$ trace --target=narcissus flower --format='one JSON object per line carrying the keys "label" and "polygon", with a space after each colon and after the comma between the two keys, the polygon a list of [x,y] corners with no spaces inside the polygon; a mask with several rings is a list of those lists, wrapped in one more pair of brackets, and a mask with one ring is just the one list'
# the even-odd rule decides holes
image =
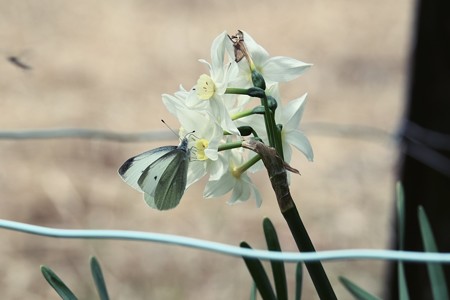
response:
{"label": "narcissus flower", "polygon": [[[244,32],[240,32],[239,41],[245,42],[241,49],[250,55],[235,61],[232,38],[224,32],[214,39],[211,48],[211,64],[201,58],[200,62],[206,65],[209,72],[205,74],[200,74],[192,88],[188,91],[182,87],[172,95],[166,94],[162,96],[164,105],[180,122],[180,137],[187,137],[190,157],[186,186],[188,187],[206,175],[210,175],[203,194],[205,198],[219,197],[231,192],[229,204],[245,201],[254,197],[258,206],[261,205],[262,199],[257,187],[253,184],[248,174],[255,172],[263,167],[263,163],[257,163],[258,157],[253,153],[241,148],[242,135],[256,134],[268,145],[268,124],[281,126],[281,142],[285,161],[289,162],[292,155],[291,145],[298,149],[311,161],[313,157],[312,147],[307,138],[299,129],[306,99],[306,94],[283,105],[278,92],[278,83],[293,80],[307,70],[311,65],[292,58],[280,56],[270,57],[266,50],[254,41],[252,37]],[[249,64],[244,60],[252,60],[251,67],[260,73],[264,86],[253,87]],[[272,104],[275,103],[269,115],[262,103],[267,97],[271,97]],[[259,104],[250,96],[262,98]],[[266,118],[268,114],[271,118],[269,124]],[[272,133],[277,131],[270,127]],[[276,144],[280,145],[278,136]]]}
{"label": "narcissus flower", "polygon": [[280,105],[279,106],[275,113],[275,119],[277,123],[282,125],[281,135],[283,144],[284,156],[285,161],[290,162],[292,153],[291,146],[293,146],[303,153],[309,161],[312,161],[314,157],[312,147],[307,137],[299,128],[301,119],[303,115],[307,94],[306,94],[289,102],[286,106]]}
{"label": "narcissus flower", "polygon": [[226,106],[224,103],[228,99],[230,100],[235,96],[231,95],[225,95],[226,90],[230,76],[234,78],[237,74],[237,66],[230,61],[225,63],[225,43],[229,41],[225,31],[214,40],[211,49],[212,64],[202,59],[200,61],[208,66],[211,75],[202,74],[197,81],[197,85],[190,94],[186,102],[188,107],[197,107],[202,102],[207,106],[215,120],[223,129],[223,130],[233,134],[239,135],[239,132],[231,119]]}
{"label": "narcissus flower", "polygon": [[243,162],[243,157],[239,150],[230,150],[223,158],[228,166],[227,171],[223,173],[221,177],[216,180],[211,180],[207,183],[203,194],[205,198],[220,197],[232,191],[232,195],[228,202],[229,204],[233,204],[239,202],[247,201],[250,197],[254,197],[258,206],[260,206],[262,202],[261,196],[256,186],[252,182],[249,176],[238,168]]}

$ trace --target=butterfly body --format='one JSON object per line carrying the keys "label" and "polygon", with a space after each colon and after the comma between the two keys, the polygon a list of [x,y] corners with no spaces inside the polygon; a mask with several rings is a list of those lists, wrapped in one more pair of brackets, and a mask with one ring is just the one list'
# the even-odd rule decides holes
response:
{"label": "butterfly body", "polygon": [[129,159],[120,167],[118,172],[125,182],[135,189],[144,193],[144,198],[148,205],[159,210],[167,210],[176,207],[184,193],[186,186],[190,155],[187,138],[183,138],[179,146],[164,146],[143,153]]}

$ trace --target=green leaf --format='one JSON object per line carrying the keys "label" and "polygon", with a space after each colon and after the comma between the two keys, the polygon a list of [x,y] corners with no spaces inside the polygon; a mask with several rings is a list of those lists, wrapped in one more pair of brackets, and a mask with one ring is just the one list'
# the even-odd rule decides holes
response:
{"label": "green leaf", "polygon": [[300,261],[296,266],[296,277],[295,282],[296,280],[296,285],[295,300],[300,300],[301,298],[302,291],[303,273],[303,265]]}
{"label": "green leaf", "polygon": [[364,290],[348,279],[340,276],[339,279],[341,282],[354,297],[359,300],[378,300],[381,299],[371,294]]}
{"label": "green leaf", "polygon": [[[433,298],[441,300],[449,299],[444,272],[441,264],[437,263],[427,263],[428,272],[430,279]],[[424,210],[422,206],[419,206],[418,211],[419,223],[423,242],[424,248],[426,252],[438,252],[437,246],[432,231],[429,221]]]}
{"label": "green leaf", "polygon": [[91,257],[90,262],[91,271],[98,293],[101,300],[109,300],[109,298],[107,290],[106,285],[100,265],[95,256]]}
{"label": "green leaf", "polygon": [[404,267],[403,263],[399,262],[398,265],[398,272],[399,296],[399,300],[408,300],[410,299],[408,290],[405,276]]}
{"label": "green leaf", "polygon": [[250,300],[256,300],[257,294],[257,290],[256,285],[253,281],[250,293]]}
{"label": "green leaf", "polygon": [[[404,250],[405,214],[405,209],[404,194],[403,187],[400,182],[397,182],[396,188],[396,192],[397,196],[396,196],[398,228],[399,245],[399,250]],[[403,262],[399,261],[398,264],[398,268],[399,300],[409,300],[409,295],[405,275]]]}
{"label": "green leaf", "polygon": [[405,217],[405,211],[404,194],[403,187],[401,183],[397,182],[396,189],[396,194],[397,202],[396,200],[397,208],[398,229],[399,243],[399,250],[403,250],[404,248],[404,239]]}
{"label": "green leaf", "polygon": [[62,299],[67,300],[76,300],[77,298],[73,293],[64,283],[49,267],[42,265],[40,269],[44,277],[47,281],[54,289],[60,296]]}
{"label": "green leaf", "polygon": [[[275,295],[268,277],[261,263],[258,259],[252,258],[243,257],[247,267],[253,279],[260,294],[264,300],[277,300]],[[252,249],[246,242],[241,242],[240,247],[245,248]]]}
{"label": "green leaf", "polygon": [[[271,261],[272,270],[275,286],[277,297],[278,300],[288,300],[286,274],[284,264],[282,261]],[[281,252],[281,248],[279,242],[275,228],[269,218],[265,218],[263,221],[263,227],[267,245],[268,250]]]}

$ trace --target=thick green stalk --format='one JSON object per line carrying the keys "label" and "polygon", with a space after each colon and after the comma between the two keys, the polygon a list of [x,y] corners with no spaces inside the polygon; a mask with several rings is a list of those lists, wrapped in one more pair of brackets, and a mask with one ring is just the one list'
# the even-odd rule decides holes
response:
{"label": "thick green stalk", "polygon": [[[297,210],[295,203],[291,202],[293,206],[282,213],[289,227],[300,252],[315,252],[315,249]],[[309,273],[313,283],[321,299],[337,299],[337,298],[328,279],[324,269],[320,262],[305,262],[305,265]]]}
{"label": "thick green stalk", "polygon": [[[242,142],[242,146],[254,151],[260,155],[268,172],[270,180],[276,196],[280,210],[288,225],[299,250],[302,252],[315,252],[315,249],[300,216],[290,193],[287,177],[286,169],[298,174],[298,171],[289,166],[280,158],[275,149],[268,147],[262,143],[254,140]],[[337,299],[321,263],[319,262],[309,262],[305,264],[318,294],[321,299]]]}

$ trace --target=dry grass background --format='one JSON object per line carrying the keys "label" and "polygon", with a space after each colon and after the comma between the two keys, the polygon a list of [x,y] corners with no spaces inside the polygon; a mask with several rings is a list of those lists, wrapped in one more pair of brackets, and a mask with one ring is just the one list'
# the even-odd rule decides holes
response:
{"label": "dry grass background", "polygon": [[[212,39],[224,30],[233,33],[238,29],[246,30],[273,55],[286,55],[315,64],[303,77],[281,87],[285,102],[308,91],[309,99],[303,122],[308,123],[321,121],[339,124],[360,124],[395,132],[403,110],[406,65],[413,7],[410,1],[218,1],[30,1],[1,0],[0,5],[0,130],[72,127],[132,132],[162,129],[161,117],[176,127],[177,123],[163,107],[160,94],[175,92],[180,83],[189,89],[205,69],[196,59],[208,58]],[[295,246],[275,202],[264,172],[254,177],[264,196],[263,206],[257,210],[253,202],[228,207],[226,199],[206,200],[200,197],[204,181],[188,191],[178,209],[164,213],[147,208],[140,195],[123,183],[115,171],[127,157],[169,142],[163,141],[130,144],[72,139],[68,140],[0,141],[0,218],[63,228],[129,229],[177,234],[236,245],[243,239],[258,248],[264,248],[261,220],[265,216],[271,217],[278,230],[284,250],[295,250]],[[0,230],[0,289],[2,299],[58,299],[56,295],[43,279],[39,270],[40,263],[51,266],[82,299],[95,298],[88,263],[89,255],[96,255],[102,264],[112,299],[247,299],[252,282],[242,260],[180,247],[133,242],[51,239]],[[353,248],[387,248],[391,227],[397,148],[389,138],[367,139],[320,135],[310,131],[310,138],[315,151],[315,163],[309,163],[297,152],[292,164],[303,173],[293,181],[292,190],[305,223],[318,250]],[[346,300],[350,296],[337,281],[337,276],[346,275],[374,293],[382,294],[383,263],[371,261],[325,262],[325,267],[339,297]],[[9,55],[15,55],[34,69],[25,71],[6,61]],[[309,277],[305,283],[305,299],[317,299]],[[295,266],[289,265],[289,277],[292,284]]]}

